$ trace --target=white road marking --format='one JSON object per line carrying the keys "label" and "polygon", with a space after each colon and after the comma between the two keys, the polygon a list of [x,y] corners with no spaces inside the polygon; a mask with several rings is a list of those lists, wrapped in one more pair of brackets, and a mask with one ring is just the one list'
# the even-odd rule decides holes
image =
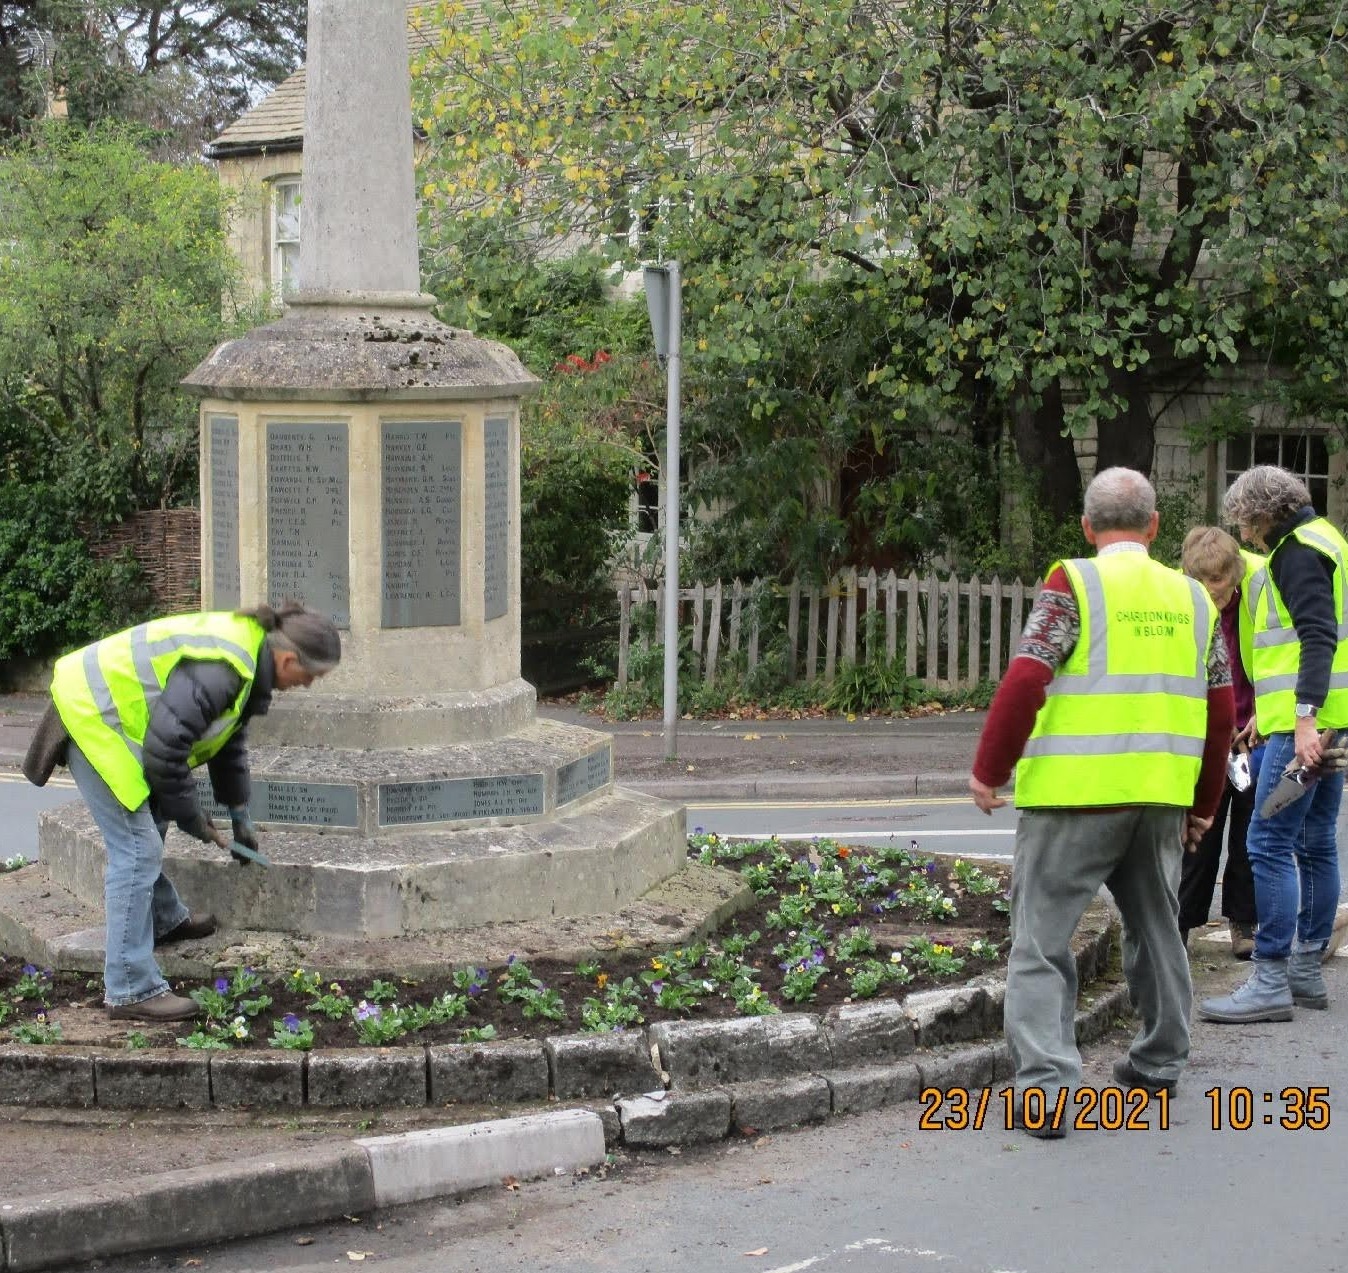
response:
{"label": "white road marking", "polygon": [[822,1257],[811,1257],[802,1261],[764,1271],[764,1273],[797,1273],[819,1262]]}

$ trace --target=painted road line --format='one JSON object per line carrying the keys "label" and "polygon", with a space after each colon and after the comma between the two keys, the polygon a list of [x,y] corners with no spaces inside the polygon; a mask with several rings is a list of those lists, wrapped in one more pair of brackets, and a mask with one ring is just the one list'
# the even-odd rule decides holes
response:
{"label": "painted road line", "polygon": [[[8,784],[31,785],[21,773],[13,773],[5,772],[0,774],[0,784]],[[44,786],[53,787],[75,789],[75,783],[70,777],[52,777]]]}

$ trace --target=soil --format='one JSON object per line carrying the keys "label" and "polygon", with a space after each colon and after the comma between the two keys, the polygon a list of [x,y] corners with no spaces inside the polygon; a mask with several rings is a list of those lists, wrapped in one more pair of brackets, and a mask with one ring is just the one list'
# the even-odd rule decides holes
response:
{"label": "soil", "polygon": [[[500,968],[482,972],[482,991],[469,998],[467,1014],[451,1022],[428,1025],[394,1041],[403,1044],[460,1042],[464,1030],[493,1026],[496,1039],[537,1038],[581,1031],[583,1001],[603,994],[596,983],[602,975],[611,987],[653,972],[650,955],[605,953],[594,960],[598,967],[583,973],[574,965],[538,959],[528,966],[533,978],[559,994],[565,1010],[564,1020],[526,1017],[520,1004],[503,1002],[496,992],[508,974]],[[917,936],[954,947],[966,962],[958,973],[938,978],[922,971],[904,985],[888,987],[873,998],[901,999],[914,991],[959,985],[1001,967],[1001,960],[974,959],[967,948],[976,937],[993,943],[1004,958],[1009,936],[1008,917],[997,909],[1002,894],[970,895],[951,874],[949,859],[938,859],[928,867],[929,881],[957,900],[958,915],[942,920],[924,920],[898,908],[826,924],[834,937],[861,923],[874,935],[878,950],[871,957],[883,962]],[[766,998],[783,1011],[820,1011],[853,1000],[843,960],[831,960],[812,1000],[791,1003],[781,995],[785,973],[772,949],[794,934],[770,929],[766,915],[779,904],[780,894],[771,893],[739,913],[707,943],[714,952],[726,936],[760,934],[744,951],[743,964],[753,969]],[[171,1047],[198,1027],[191,1021],[162,1026],[107,1021],[102,1008],[102,980],[82,974],[56,973],[51,978],[47,1019],[63,1026],[63,1042],[90,1043],[90,1025],[100,1025],[101,1042],[121,1044],[134,1032],[143,1036],[148,1046]],[[313,1025],[315,1048],[362,1046],[349,1014],[335,1021],[310,1007],[315,994],[293,990],[282,978],[253,993],[270,995],[272,1003],[257,1013],[248,1039],[234,1043],[239,1048],[268,1048],[274,1022],[291,1013]],[[342,983],[341,990],[355,1003],[370,999],[375,979],[389,982],[400,1005],[426,1004],[446,993],[459,993],[449,967],[443,976],[415,981],[377,976]],[[712,990],[690,1011],[664,1010],[645,994],[640,1005],[643,1022],[722,1019],[739,1015],[733,998]],[[19,958],[0,956],[0,1006],[10,999],[26,965]],[[7,1033],[17,1022],[32,1021],[41,1004],[32,999],[20,1002],[1,1028]],[[866,850],[844,850],[861,864],[869,859]],[[763,854],[749,854],[738,864],[747,866],[763,860]],[[177,993],[188,994],[201,983],[175,985]]]}

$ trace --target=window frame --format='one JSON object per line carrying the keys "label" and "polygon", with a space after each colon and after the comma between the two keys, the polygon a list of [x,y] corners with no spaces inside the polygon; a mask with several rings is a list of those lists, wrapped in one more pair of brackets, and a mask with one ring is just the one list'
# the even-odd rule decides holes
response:
{"label": "window frame", "polygon": [[[271,293],[276,304],[284,304],[298,289],[298,262],[302,225],[302,176],[296,173],[278,175],[269,181],[268,228]],[[283,197],[289,190],[294,192],[292,204],[294,224],[293,234],[282,237]],[[292,253],[292,268],[286,272],[287,253]]]}

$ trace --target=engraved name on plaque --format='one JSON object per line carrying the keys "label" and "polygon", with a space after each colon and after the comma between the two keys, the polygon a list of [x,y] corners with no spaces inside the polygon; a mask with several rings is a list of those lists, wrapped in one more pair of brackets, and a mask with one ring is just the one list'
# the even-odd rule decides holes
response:
{"label": "engraved name on plaque", "polygon": [[238,418],[231,415],[209,415],[206,422],[208,459],[210,472],[212,595],[207,599],[208,607],[220,610],[236,610],[241,604],[239,495],[240,491]]}
{"label": "engraved name on plaque", "polygon": [[294,598],[330,616],[339,627],[349,627],[349,514],[347,425],[335,423],[267,425],[268,587],[272,599]]}
{"label": "engraved name on plaque", "polygon": [[557,784],[556,805],[560,807],[608,784],[612,773],[611,746],[607,744],[598,750],[560,767],[557,772]]}
{"label": "engraved name on plaque", "polygon": [[507,417],[488,417],[484,424],[484,619],[489,620],[501,617],[507,613],[509,602],[510,531],[512,518],[511,499],[512,489],[510,455],[511,420]]}
{"label": "engraved name on plaque", "polygon": [[379,788],[379,824],[383,826],[537,815],[544,811],[544,776],[540,773],[382,784]]}
{"label": "engraved name on plaque", "polygon": [[[249,808],[257,823],[356,829],[358,804],[357,790],[354,784],[324,783],[293,780],[261,779],[253,782]],[[208,776],[199,773],[196,780],[199,803],[204,812],[220,826],[229,826],[230,812],[215,801]]]}
{"label": "engraved name on plaque", "polygon": [[458,625],[460,620],[461,509],[462,505],[462,423],[455,421],[431,422],[384,422],[382,429],[382,554],[381,599],[382,625],[386,628]]}

